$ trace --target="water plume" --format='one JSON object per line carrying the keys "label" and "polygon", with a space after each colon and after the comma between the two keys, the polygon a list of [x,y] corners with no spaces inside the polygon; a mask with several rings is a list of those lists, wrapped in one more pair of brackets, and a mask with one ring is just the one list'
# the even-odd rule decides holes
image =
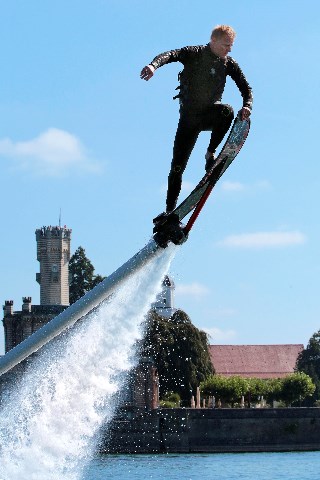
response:
{"label": "water plume", "polygon": [[164,250],[160,250],[156,256],[130,278],[106,301],[68,332],[41,349],[20,382],[13,387],[6,393],[0,415],[0,480],[20,480],[24,478],[30,480],[77,480],[81,478],[83,469],[95,453],[99,429],[111,421],[119,402],[119,391],[123,388],[127,373],[137,362],[133,347],[143,334],[143,322],[161,287],[162,280],[167,271],[177,248],[172,245]]}

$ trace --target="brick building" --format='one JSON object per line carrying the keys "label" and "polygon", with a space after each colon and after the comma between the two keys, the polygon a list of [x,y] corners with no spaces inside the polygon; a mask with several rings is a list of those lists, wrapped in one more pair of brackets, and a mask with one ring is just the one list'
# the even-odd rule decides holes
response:
{"label": "brick building", "polygon": [[301,344],[281,344],[279,345],[211,345],[209,348],[211,360],[217,374],[228,376],[235,375],[245,377],[268,378],[282,378],[294,372],[295,367],[298,355],[305,347]]}

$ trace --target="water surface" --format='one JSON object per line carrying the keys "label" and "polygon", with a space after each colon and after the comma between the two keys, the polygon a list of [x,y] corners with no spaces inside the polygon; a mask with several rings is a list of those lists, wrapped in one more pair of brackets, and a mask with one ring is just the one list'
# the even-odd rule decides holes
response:
{"label": "water surface", "polygon": [[84,473],[83,480],[150,480],[158,480],[162,479],[173,480],[210,480],[214,479],[225,480],[320,480],[320,452],[288,452],[284,453],[255,453],[227,454],[175,454],[153,455],[106,455],[95,458]]}

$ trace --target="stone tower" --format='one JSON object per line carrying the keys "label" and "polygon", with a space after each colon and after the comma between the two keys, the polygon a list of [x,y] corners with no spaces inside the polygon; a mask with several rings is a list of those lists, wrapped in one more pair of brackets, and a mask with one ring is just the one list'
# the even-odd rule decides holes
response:
{"label": "stone tower", "polygon": [[48,226],[36,230],[37,252],[37,259],[40,263],[40,273],[36,273],[36,279],[40,286],[40,305],[69,305],[69,280],[68,265],[70,257],[70,252],[71,230],[65,227],[58,226],[54,227]]}

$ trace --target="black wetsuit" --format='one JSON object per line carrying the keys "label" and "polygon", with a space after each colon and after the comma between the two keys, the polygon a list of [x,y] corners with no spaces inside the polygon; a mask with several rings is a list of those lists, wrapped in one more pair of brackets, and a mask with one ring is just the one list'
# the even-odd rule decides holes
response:
{"label": "black wetsuit", "polygon": [[167,211],[174,210],[180,192],[183,173],[200,131],[212,131],[208,151],[214,153],[230,126],[234,117],[233,107],[221,103],[227,75],[231,77],[235,82],[243,98],[243,107],[252,108],[252,91],[244,75],[239,66],[233,58],[229,56],[224,59],[220,58],[212,52],[209,44],[202,46],[190,46],[162,53],[154,58],[150,64],[156,69],[171,62],[180,62],[184,65],[184,69],[179,75],[180,82],[178,98],[180,102],[180,118],[175,138],[171,168],[168,178]]}

